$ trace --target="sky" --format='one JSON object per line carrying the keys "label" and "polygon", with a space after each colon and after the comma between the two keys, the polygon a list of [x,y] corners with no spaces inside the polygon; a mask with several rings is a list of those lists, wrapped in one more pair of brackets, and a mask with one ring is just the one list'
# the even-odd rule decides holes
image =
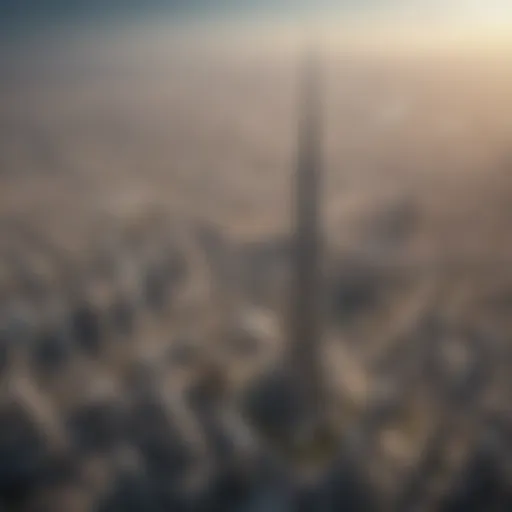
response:
{"label": "sky", "polygon": [[178,17],[216,18],[231,17],[268,17],[297,18],[311,13],[344,14],[365,11],[400,13],[407,13],[427,16],[434,15],[447,15],[479,17],[491,16],[512,18],[512,3],[508,0],[0,0],[0,19],[3,25],[8,24],[27,27],[50,22],[75,22],[87,19],[115,19],[163,14]]}
{"label": "sky", "polygon": [[332,20],[351,19],[362,15],[389,21],[398,21],[413,26],[431,23],[444,23],[450,27],[458,27],[467,25],[489,27],[505,26],[512,30],[512,0],[506,0],[0,0],[0,32],[4,36],[37,34],[41,29],[49,31],[64,27],[73,29],[79,26],[108,26],[119,23],[156,19],[182,23],[186,21],[222,22],[239,23],[258,20],[294,23],[313,18]]}
{"label": "sky", "polygon": [[[297,16],[307,12],[326,10],[339,10],[354,9],[360,2],[324,0],[211,0],[78,0],[0,0],[0,19],[20,25],[31,22],[37,22],[41,23],[51,21],[75,22],[81,19],[90,19],[107,18],[111,19],[158,14],[180,17],[199,18],[245,17],[250,16]],[[373,0],[366,0],[368,4]]]}

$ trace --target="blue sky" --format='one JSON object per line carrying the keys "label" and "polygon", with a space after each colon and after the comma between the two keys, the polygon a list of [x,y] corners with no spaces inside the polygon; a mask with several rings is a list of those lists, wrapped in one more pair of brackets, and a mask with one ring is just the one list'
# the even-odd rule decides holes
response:
{"label": "blue sky", "polygon": [[140,14],[163,11],[179,15],[226,16],[234,14],[243,15],[262,15],[283,14],[292,15],[309,11],[349,9],[358,8],[368,5],[383,3],[378,0],[361,0],[357,1],[349,0],[67,0],[0,0],[0,12],[4,20],[8,18],[12,20],[20,21],[32,19],[71,19],[83,16],[123,16],[131,14]]}
{"label": "blue sky", "polygon": [[0,0],[0,30],[4,32],[8,30],[22,32],[55,25],[72,25],[76,23],[121,21],[149,17],[167,16],[171,19],[241,20],[248,19],[272,19],[292,21],[299,20],[311,14],[326,14],[331,16],[368,11],[372,12],[414,15],[415,19],[452,16],[456,18],[479,20],[489,16],[498,19],[507,18],[512,21],[512,1],[508,0]]}
{"label": "blue sky", "polygon": [[293,21],[303,19],[312,14],[353,12],[383,5],[383,0],[201,0],[0,0],[0,29],[4,31],[8,30],[13,33],[22,33],[31,32],[42,27],[48,28],[56,25],[72,26],[79,23],[109,23],[115,21],[136,20],[151,17],[167,16],[171,19],[232,20],[272,19]]}

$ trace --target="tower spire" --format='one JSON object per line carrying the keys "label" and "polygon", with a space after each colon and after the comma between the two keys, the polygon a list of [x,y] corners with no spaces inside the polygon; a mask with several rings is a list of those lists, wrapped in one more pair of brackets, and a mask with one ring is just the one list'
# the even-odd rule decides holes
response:
{"label": "tower spire", "polygon": [[296,380],[306,405],[314,416],[319,412],[314,410],[320,405],[321,391],[320,353],[321,331],[321,291],[320,287],[321,247],[320,189],[321,183],[321,139],[320,64],[317,55],[312,49],[306,53],[302,64],[301,79],[297,166],[293,188],[293,240],[291,290],[291,320],[289,346],[292,371],[296,373]]}
{"label": "tower spire", "polygon": [[300,110],[298,136],[298,153],[292,191],[292,206],[293,226],[292,239],[289,325],[286,355],[278,366],[248,390],[245,405],[246,414],[265,437],[289,460],[292,473],[323,470],[328,460],[336,451],[337,438],[329,422],[321,361],[322,328],[321,251],[322,246],[320,224],[321,137],[319,61],[316,53],[308,52],[302,63],[300,81]]}

